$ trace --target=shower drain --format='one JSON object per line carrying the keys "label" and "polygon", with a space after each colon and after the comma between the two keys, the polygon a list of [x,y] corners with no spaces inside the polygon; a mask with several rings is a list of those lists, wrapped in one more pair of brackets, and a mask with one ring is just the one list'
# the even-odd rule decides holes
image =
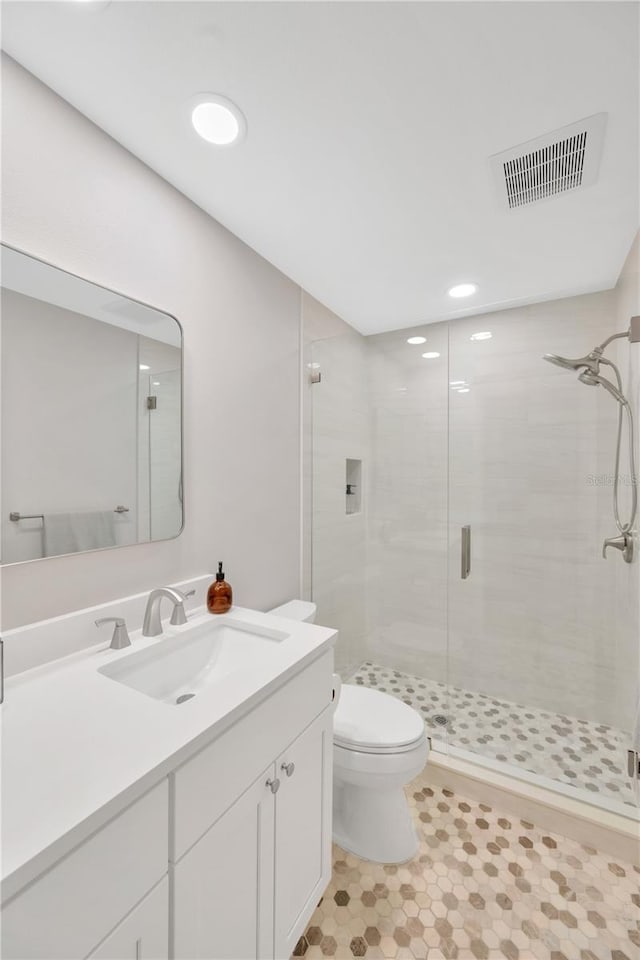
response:
{"label": "shower drain", "polygon": [[435,724],[441,726],[446,726],[449,721],[448,717],[444,715],[435,715],[432,719]]}

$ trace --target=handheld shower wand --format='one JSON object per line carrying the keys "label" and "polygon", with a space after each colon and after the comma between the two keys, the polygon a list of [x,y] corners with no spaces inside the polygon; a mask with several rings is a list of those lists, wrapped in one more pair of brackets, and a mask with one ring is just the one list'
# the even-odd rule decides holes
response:
{"label": "handheld shower wand", "polygon": [[621,405],[626,406],[628,402],[625,396],[621,393],[619,389],[606,378],[589,370],[585,370],[578,375],[578,380],[584,384],[596,386],[603,386]]}
{"label": "handheld shower wand", "polygon": [[[626,562],[633,562],[633,527],[636,519],[638,505],[635,448],[635,432],[633,412],[628,400],[623,391],[621,375],[615,363],[604,357],[604,350],[613,340],[627,338],[631,342],[640,342],[640,317],[633,317],[628,331],[612,335],[584,357],[573,359],[566,358],[553,354],[546,354],[542,358],[565,369],[580,371],[577,379],[587,386],[602,386],[619,404],[613,497],[614,518],[620,535],[605,540],[603,547],[603,558],[609,546],[621,551]],[[631,502],[629,520],[625,523],[621,522],[619,507],[620,465],[623,419],[626,413],[629,431],[629,466],[631,478]],[[602,364],[612,368],[616,379],[615,385],[599,371]]]}

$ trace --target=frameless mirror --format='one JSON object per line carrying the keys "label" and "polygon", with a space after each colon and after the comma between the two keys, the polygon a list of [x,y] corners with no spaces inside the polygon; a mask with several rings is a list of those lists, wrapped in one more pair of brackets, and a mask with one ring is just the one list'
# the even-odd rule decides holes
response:
{"label": "frameless mirror", "polygon": [[5,564],[84,551],[177,537],[183,527],[182,472],[182,333],[179,323],[167,314],[78,277],[3,245],[1,249],[1,434],[1,561]]}

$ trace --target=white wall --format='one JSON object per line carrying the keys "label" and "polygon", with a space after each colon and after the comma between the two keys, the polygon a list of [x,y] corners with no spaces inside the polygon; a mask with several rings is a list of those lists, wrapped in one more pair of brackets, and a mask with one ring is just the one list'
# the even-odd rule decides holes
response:
{"label": "white wall", "polygon": [[263,609],[298,595],[300,522],[299,485],[299,288],[10,59],[3,58],[2,95],[2,240],[61,267],[175,315],[184,327],[185,365],[185,531],[178,539],[2,568],[2,626],[6,628],[180,580],[213,567],[222,558],[238,603]]}

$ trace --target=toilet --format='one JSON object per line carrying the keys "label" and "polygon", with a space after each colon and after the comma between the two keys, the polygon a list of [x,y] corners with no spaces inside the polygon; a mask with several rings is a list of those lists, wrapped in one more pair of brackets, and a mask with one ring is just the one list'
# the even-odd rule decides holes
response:
{"label": "toilet", "polygon": [[[429,749],[424,723],[417,711],[386,693],[358,685],[342,684],[336,676],[337,704],[334,717],[333,766],[334,777],[333,822],[333,840],[344,849],[364,859],[382,863],[400,863],[411,859],[418,850],[419,842],[404,792],[404,786],[422,771],[427,761]],[[306,601],[294,600],[270,611],[273,615],[311,622],[315,619],[316,605]]]}

